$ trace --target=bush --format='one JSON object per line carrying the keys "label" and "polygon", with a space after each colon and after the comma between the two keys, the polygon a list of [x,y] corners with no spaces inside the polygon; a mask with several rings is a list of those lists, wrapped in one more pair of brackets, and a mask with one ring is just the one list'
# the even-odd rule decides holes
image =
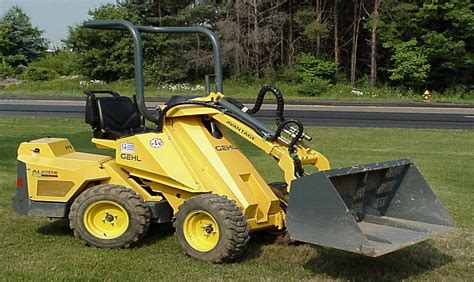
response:
{"label": "bush", "polygon": [[266,81],[270,81],[272,83],[284,82],[287,83],[296,83],[300,81],[296,74],[295,69],[290,69],[279,67],[281,68],[269,68],[265,71],[265,75],[264,77]]}
{"label": "bush", "polygon": [[297,58],[295,66],[295,74],[299,81],[304,82],[308,82],[314,80],[314,78],[318,78],[323,79],[327,81],[332,81],[334,78],[335,66],[334,62],[325,59],[306,54],[303,54]]}
{"label": "bush", "polygon": [[13,68],[9,65],[5,64],[0,64],[0,78],[8,78],[13,76],[15,72]]}
{"label": "bush", "polygon": [[55,78],[59,75],[56,71],[45,68],[37,67],[33,67],[29,66],[31,67],[27,67],[23,74],[24,78],[31,81],[43,81],[50,80]]}
{"label": "bush", "polygon": [[328,90],[331,86],[331,84],[327,81],[323,79],[316,77],[310,81],[306,81],[300,84],[297,88],[298,95],[299,94],[305,96],[311,96],[309,97],[319,96]]}
{"label": "bush", "polygon": [[37,61],[33,62],[28,66],[32,67],[45,68],[56,72],[60,75],[64,76],[73,75],[75,67],[75,63],[74,58],[75,58],[74,53],[66,51],[57,51],[57,52],[49,54],[43,58]]}
{"label": "bush", "polygon": [[390,74],[389,79],[397,83],[412,87],[417,86],[419,87],[423,85],[428,77],[431,67],[428,61],[427,55],[423,52],[422,48],[417,46],[418,44],[415,38],[411,40],[394,46],[394,53],[392,57],[393,67],[388,70]]}
{"label": "bush", "polygon": [[445,89],[445,90],[442,94],[442,96],[463,99],[472,99],[474,96],[474,88],[472,87],[467,86],[463,85],[456,85]]}

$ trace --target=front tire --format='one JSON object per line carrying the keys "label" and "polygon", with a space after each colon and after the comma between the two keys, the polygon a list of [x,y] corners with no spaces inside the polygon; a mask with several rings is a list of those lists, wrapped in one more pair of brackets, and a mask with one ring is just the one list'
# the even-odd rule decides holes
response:
{"label": "front tire", "polygon": [[186,254],[194,258],[214,263],[219,263],[231,261],[238,257],[244,250],[250,238],[246,217],[242,214],[242,210],[236,206],[235,201],[230,200],[225,197],[212,194],[206,194],[193,197],[188,200],[179,207],[174,224],[176,229],[175,235]]}
{"label": "front tire", "polygon": [[106,248],[126,248],[131,246],[140,240],[145,234],[149,227],[151,214],[149,208],[140,196],[134,191],[125,187],[116,185],[105,184],[96,186],[88,189],[78,196],[72,205],[69,213],[70,227],[74,230],[74,235],[82,240],[85,245]]}

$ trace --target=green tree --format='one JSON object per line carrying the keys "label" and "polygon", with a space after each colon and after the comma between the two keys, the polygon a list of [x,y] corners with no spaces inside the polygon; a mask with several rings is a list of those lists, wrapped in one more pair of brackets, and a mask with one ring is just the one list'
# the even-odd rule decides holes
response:
{"label": "green tree", "polygon": [[[474,5],[465,0],[435,1],[405,1],[393,0],[386,2],[383,21],[381,29],[381,41],[383,42],[385,61],[392,63],[385,66],[391,80],[400,81],[400,77],[408,78],[406,71],[410,69],[414,70],[412,83],[426,83],[426,86],[437,89],[442,89],[459,84],[469,85],[473,83],[473,75],[474,62],[473,57],[474,35],[474,15],[472,11]],[[416,72],[414,66],[425,66]],[[431,65],[427,72],[426,64]],[[409,60],[404,64],[403,59]],[[402,54],[405,50],[408,54]]]}
{"label": "green tree", "polygon": [[414,39],[398,44],[394,46],[395,51],[392,57],[393,66],[389,69],[391,81],[395,81],[407,86],[419,86],[423,84],[428,76],[428,73],[430,69],[430,65],[428,63],[427,56],[423,53],[421,48],[417,46],[417,41]]}
{"label": "green tree", "polygon": [[[70,28],[68,37],[65,41],[67,47],[72,49],[77,55],[77,72],[86,76],[109,81],[114,81],[120,79],[129,79],[133,77],[133,45],[131,37],[128,33],[113,31],[100,31],[87,29],[77,26]],[[144,72],[146,82],[176,82],[192,76],[191,69],[199,70],[212,62],[212,55],[205,50],[212,50],[207,41],[198,36],[167,34],[150,34],[142,33],[144,56]],[[171,1],[164,1],[160,4],[144,1],[129,1],[121,3],[104,5],[95,10],[89,12],[90,17],[95,20],[109,20],[124,19],[136,25],[153,25],[180,26],[206,24],[211,26],[216,16],[210,5],[204,4],[197,7],[189,7],[178,1],[167,6],[161,6]],[[173,13],[172,6],[176,9]]]}
{"label": "green tree", "polygon": [[0,78],[5,78],[10,76],[15,72],[9,62],[15,58],[11,55],[8,55],[8,51],[12,48],[13,44],[9,39],[8,36],[11,30],[10,26],[4,23],[0,23]]}
{"label": "green tree", "polygon": [[311,55],[305,54],[301,54],[297,59],[295,67],[295,72],[297,77],[300,82],[310,81],[316,78],[320,78],[331,82],[334,78],[335,66],[334,62],[318,57]]}
{"label": "green tree", "polygon": [[[245,78],[266,76],[277,73],[289,73],[298,58],[303,58],[302,54],[312,54],[319,58],[330,58],[338,65],[318,64],[308,67],[312,71],[325,66],[333,66],[340,78],[350,76],[355,83],[357,76],[370,73],[372,84],[379,82],[441,90],[458,85],[468,87],[473,84],[474,7],[468,0],[441,0],[431,1],[409,0],[371,0],[337,1],[315,0],[310,1],[278,0],[191,1],[187,0],[122,0],[113,5],[107,5],[90,12],[92,19],[126,19],[135,24],[162,26],[204,26],[216,31],[221,38],[224,71],[226,75]],[[211,48],[207,40],[198,35],[143,35],[145,80],[167,82],[183,80],[199,79],[208,72],[212,62]],[[105,80],[127,79],[133,77],[132,44],[128,36],[122,32],[95,31],[74,27],[66,43],[77,53],[78,71],[83,74]],[[326,77],[309,75],[327,80],[333,77],[333,72]],[[296,67],[303,66],[301,60]]]}
{"label": "green tree", "polygon": [[43,31],[36,27],[32,26],[29,16],[18,6],[12,6],[0,19],[0,54],[2,58],[1,63],[4,65],[8,64],[9,65],[15,67],[22,65],[24,66],[44,55],[47,45],[47,41],[42,37]]}
{"label": "green tree", "polygon": [[60,49],[48,54],[39,60],[33,62],[28,66],[30,67],[43,68],[48,69],[57,73],[62,76],[67,76],[73,74],[75,70],[75,64],[76,58],[75,53],[65,50]]}
{"label": "green tree", "polygon": [[416,22],[419,27],[417,35],[421,42],[425,53],[431,66],[431,71],[429,75],[429,84],[442,88],[459,84],[472,84],[474,81],[474,62],[473,58],[474,34],[474,5],[470,1],[460,0],[453,0],[449,1],[433,1],[428,3],[424,3],[416,15]]}
{"label": "green tree", "polygon": [[[133,45],[131,37],[124,32],[114,31],[100,31],[83,28],[82,26],[70,27],[68,37],[64,42],[67,48],[72,49],[76,54],[77,72],[88,77],[109,81],[113,81],[122,78],[131,78],[133,74]],[[124,7],[111,4],[107,4],[95,10],[88,12],[92,19],[97,20],[103,20],[124,19],[136,24],[141,24],[140,17],[132,10],[128,10]]]}

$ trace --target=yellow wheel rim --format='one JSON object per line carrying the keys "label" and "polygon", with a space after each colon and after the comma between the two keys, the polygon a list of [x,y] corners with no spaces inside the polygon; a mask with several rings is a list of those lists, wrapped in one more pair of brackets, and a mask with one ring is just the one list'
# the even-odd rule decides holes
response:
{"label": "yellow wheel rim", "polygon": [[187,215],[184,221],[183,228],[184,235],[186,240],[193,249],[203,252],[211,251],[218,243],[219,239],[219,227],[215,219],[208,213],[202,210],[198,210],[191,213]]}
{"label": "yellow wheel rim", "polygon": [[114,239],[125,233],[129,225],[129,217],[125,209],[120,205],[112,201],[103,200],[101,201],[95,202],[88,206],[83,216],[84,225],[87,231],[97,238],[106,239]]}

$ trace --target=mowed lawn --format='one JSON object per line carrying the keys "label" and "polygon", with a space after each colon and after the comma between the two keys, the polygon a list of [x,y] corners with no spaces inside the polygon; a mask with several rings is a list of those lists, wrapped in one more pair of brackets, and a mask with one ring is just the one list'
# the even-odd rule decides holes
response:
{"label": "mowed lawn", "polygon": [[[312,127],[307,130],[314,138],[313,147],[326,155],[335,167],[408,157],[413,159],[457,224],[458,229],[448,234],[379,258],[370,258],[335,250],[307,245],[285,246],[266,243],[258,238],[253,238],[248,249],[237,263],[213,265],[192,259],[184,255],[173,235],[172,229],[166,225],[153,225],[141,245],[131,249],[100,249],[85,247],[73,235],[65,221],[49,221],[43,218],[18,216],[12,211],[11,200],[16,188],[16,150],[19,142],[46,136],[70,138],[77,150],[92,152],[100,152],[89,143],[91,134],[88,126],[81,120],[46,118],[23,118],[1,117],[0,125],[0,280],[7,280],[127,280],[131,281],[164,279],[169,280],[299,280],[303,279],[380,280],[421,279],[474,280],[474,217],[473,213],[474,193],[474,131],[449,130],[393,129],[371,129]],[[249,144],[237,140],[238,144],[247,154],[268,181],[278,180],[282,177],[272,158],[263,154]]]}

